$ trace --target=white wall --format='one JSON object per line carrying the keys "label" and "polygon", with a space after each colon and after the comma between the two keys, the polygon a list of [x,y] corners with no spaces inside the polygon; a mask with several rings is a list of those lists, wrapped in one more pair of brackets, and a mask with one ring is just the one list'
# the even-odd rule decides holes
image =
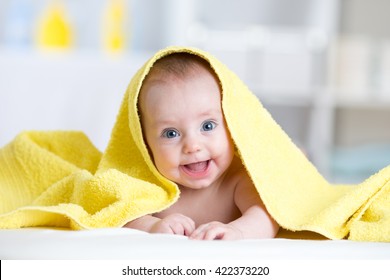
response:
{"label": "white wall", "polygon": [[19,132],[26,130],[80,130],[85,132],[99,149],[103,150],[106,146],[119,109],[120,103],[130,80],[138,68],[145,62],[147,55],[143,54],[128,56],[111,57],[98,54],[84,53],[54,54],[30,53],[0,52],[0,147],[12,140]]}

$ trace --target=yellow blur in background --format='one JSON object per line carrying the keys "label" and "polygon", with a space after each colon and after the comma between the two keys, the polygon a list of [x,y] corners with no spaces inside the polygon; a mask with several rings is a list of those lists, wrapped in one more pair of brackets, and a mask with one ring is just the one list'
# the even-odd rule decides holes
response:
{"label": "yellow blur in background", "polygon": [[126,41],[125,27],[124,25],[127,14],[126,8],[124,0],[113,0],[108,2],[107,7],[104,13],[102,32],[103,32],[103,43],[106,50],[115,52],[124,50],[126,47]]}
{"label": "yellow blur in background", "polygon": [[37,37],[36,39],[38,47],[45,48],[70,48],[72,45],[74,40],[73,29],[67,17],[66,11],[64,6],[60,1],[56,1],[51,3],[43,14],[38,24]]}

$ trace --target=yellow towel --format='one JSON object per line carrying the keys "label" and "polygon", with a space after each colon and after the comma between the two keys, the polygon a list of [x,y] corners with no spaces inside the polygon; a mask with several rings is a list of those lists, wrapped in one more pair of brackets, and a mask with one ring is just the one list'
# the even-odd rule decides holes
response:
{"label": "yellow towel", "polygon": [[17,138],[0,150],[0,228],[15,228],[37,226],[51,226],[84,229],[104,227],[119,227],[131,220],[146,214],[160,211],[170,206],[178,199],[179,193],[177,186],[160,175],[153,164],[143,140],[137,109],[137,99],[142,82],[155,61],[173,52],[189,52],[209,60],[219,79],[223,90],[222,107],[232,137],[242,160],[269,212],[283,228],[293,231],[313,231],[332,239],[349,238],[355,240],[378,241],[390,241],[390,167],[385,168],[359,185],[345,186],[335,186],[328,183],[295,145],[256,98],[239,79],[220,62],[205,52],[191,48],[171,47],[158,52],[136,73],[125,94],[107,149],[102,155],[82,132],[61,131],[43,132],[34,131],[21,133]]}

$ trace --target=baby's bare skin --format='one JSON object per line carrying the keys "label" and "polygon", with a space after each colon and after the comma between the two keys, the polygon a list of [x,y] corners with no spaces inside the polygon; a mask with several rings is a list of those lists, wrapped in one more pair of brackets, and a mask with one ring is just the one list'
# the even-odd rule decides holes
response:
{"label": "baby's bare skin", "polygon": [[161,174],[178,185],[180,190],[180,196],[177,202],[162,212],[144,216],[129,223],[125,226],[153,233],[166,233],[184,235],[192,239],[210,240],[215,239],[271,238],[275,236],[279,227],[266,210],[253,184],[239,158],[235,156],[234,145],[230,137],[224,118],[221,106],[221,94],[218,81],[208,68],[198,65],[182,77],[153,71],[145,82],[140,94],[139,106],[144,136],[156,167]]}
{"label": "baby's bare skin", "polygon": [[[179,201],[165,211],[156,214],[153,216],[163,219],[177,219],[175,222],[186,226],[178,227],[178,233],[186,235],[193,239],[234,239],[251,238],[268,237],[267,232],[272,235],[274,231],[274,224],[262,207],[262,203],[254,187],[247,176],[239,160],[235,158],[234,162],[219,185],[199,190],[195,190],[181,187],[181,195]],[[167,229],[168,232],[175,233],[171,229]],[[196,207],[187,207],[191,205]]]}

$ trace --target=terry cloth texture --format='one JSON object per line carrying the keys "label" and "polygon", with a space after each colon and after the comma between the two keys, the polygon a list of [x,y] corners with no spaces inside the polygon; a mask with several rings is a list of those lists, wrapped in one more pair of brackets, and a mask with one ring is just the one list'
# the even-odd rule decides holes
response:
{"label": "terry cloth texture", "polygon": [[187,52],[203,58],[210,63],[220,81],[222,92],[222,106],[225,118],[239,155],[269,212],[282,228],[293,231],[313,231],[332,239],[350,238],[354,240],[377,241],[390,241],[390,167],[385,168],[358,185],[333,185],[326,181],[311,163],[295,145],[258,100],[233,72],[208,53],[193,48],[171,47],[158,52],[135,74],[124,96],[108,146],[102,155],[82,132],[62,131],[37,131],[23,132],[0,150],[0,228],[15,228],[41,226],[65,227],[72,229],[86,229],[108,227],[119,227],[138,217],[163,210],[171,205],[178,199],[179,191],[176,184],[166,179],[156,170],[143,139],[137,108],[138,95],[144,78],[157,60],[172,53]]}

